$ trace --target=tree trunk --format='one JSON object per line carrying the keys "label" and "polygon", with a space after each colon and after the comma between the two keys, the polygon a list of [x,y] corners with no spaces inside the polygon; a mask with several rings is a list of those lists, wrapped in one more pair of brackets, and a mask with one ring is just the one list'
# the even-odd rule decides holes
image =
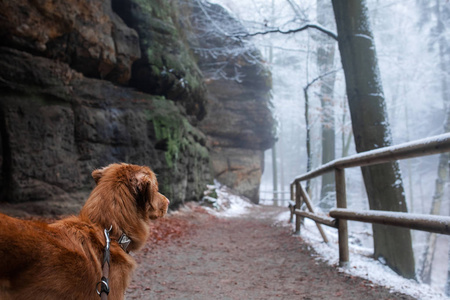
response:
{"label": "tree trunk", "polygon": [[447,279],[445,287],[445,294],[448,296],[450,296],[450,251],[449,249],[448,260],[448,264]]}
{"label": "tree trunk", "polygon": [[281,205],[283,205],[285,198],[285,188],[284,190],[285,184],[285,180],[284,173],[285,175],[284,158],[284,140],[280,137],[279,143],[279,147],[278,151],[279,151],[278,155],[280,160],[279,164],[280,184],[280,188],[278,200],[279,199],[281,203]]}
{"label": "tree trunk", "polygon": [[[450,75],[447,69],[447,62],[445,58],[449,50],[444,35],[444,26],[442,22],[441,10],[438,0],[436,2],[436,22],[437,20],[436,32],[439,37],[438,41],[441,78],[441,89],[442,97],[446,111],[446,120],[444,124],[444,132],[450,132],[450,109],[449,105],[450,97],[450,90],[448,86],[448,81]],[[449,167],[449,161],[450,157],[449,153],[441,153],[439,157],[439,161],[437,178],[435,184],[435,191],[433,196],[430,214],[439,215],[441,210],[441,205],[445,190],[444,191],[445,185],[448,179]],[[432,265],[435,251],[437,237],[435,233],[432,233],[427,235],[427,240],[420,270],[420,276],[423,282],[430,284],[431,280]]]}
{"label": "tree trunk", "polygon": [[[278,178],[277,161],[277,157],[276,144],[278,143],[274,143],[272,150],[272,168],[273,174],[272,172],[273,178],[273,204],[274,206],[278,206]],[[269,63],[272,64],[273,62],[273,48],[271,44],[269,47]],[[272,0],[272,18],[274,14],[274,0]]]}
{"label": "tree trunk", "polygon": [[[322,140],[322,164],[325,164],[335,159],[335,127],[334,112],[333,95],[335,79],[335,72],[322,78],[319,95],[321,103],[322,113],[322,122],[321,126]],[[335,45],[335,41],[320,33],[316,37],[319,45],[317,51],[317,62],[319,74],[324,74],[330,72],[334,68]],[[322,176],[321,196],[319,206],[325,211],[329,211],[335,204],[333,195],[335,191],[334,172],[330,172]],[[327,28],[331,27],[331,21],[329,17],[332,13],[331,3],[327,0],[317,0],[317,15],[318,23]]]}
{"label": "tree trunk", "polygon": [[[373,35],[369,24],[368,11],[364,0],[332,0],[335,15],[338,34],[338,41],[346,82],[346,86],[356,150],[361,152],[392,145],[392,139],[388,123],[385,103],[378,66]],[[407,209],[401,175],[397,162],[388,163],[361,168],[369,201],[370,209],[375,210],[397,211],[406,212]],[[410,229],[381,225],[373,225],[375,258],[384,262],[399,274],[407,278],[415,278],[415,268]]]}
{"label": "tree trunk", "polygon": [[[307,172],[311,171],[312,166],[311,147],[310,133],[309,114],[309,106],[308,89],[309,85],[308,85],[303,89],[304,91],[305,107],[305,115],[306,135],[306,141],[307,161]],[[308,178],[306,185],[306,190],[308,194],[310,191],[310,181]]]}
{"label": "tree trunk", "polygon": [[341,139],[342,149],[342,153],[341,157],[345,157],[348,156],[350,148],[352,138],[353,134],[351,130],[346,137],[345,132],[345,125],[347,112],[345,108],[345,101],[344,99],[343,108],[344,106],[344,111],[342,117],[342,128]]}
{"label": "tree trunk", "polygon": [[277,157],[276,144],[274,144],[272,150],[272,158],[273,178],[273,204],[274,206],[278,206],[278,183],[277,164]]}
{"label": "tree trunk", "polygon": [[[449,158],[450,158],[449,153],[441,153],[440,155],[438,169],[438,177],[435,183],[435,191],[433,196],[431,209],[430,214],[439,215],[441,210],[441,205],[444,194],[444,188],[448,178]],[[423,282],[429,284],[431,283],[431,279],[432,265],[434,258],[437,236],[435,233],[428,234],[425,249],[422,260],[422,265],[420,271],[420,276]],[[447,130],[449,126],[449,119],[447,119]],[[447,118],[449,117],[449,113]],[[449,110],[446,111],[450,112]]]}

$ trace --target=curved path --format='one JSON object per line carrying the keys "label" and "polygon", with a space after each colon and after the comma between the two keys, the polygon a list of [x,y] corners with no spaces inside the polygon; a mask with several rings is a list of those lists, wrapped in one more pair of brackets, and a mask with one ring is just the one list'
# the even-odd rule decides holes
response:
{"label": "curved path", "polygon": [[[414,299],[409,296],[390,293],[386,288],[375,286],[366,280],[339,273],[336,269],[316,260],[300,238],[293,238],[288,228],[274,225],[273,216],[280,213],[280,209],[257,206],[252,209],[253,214],[232,218],[216,218],[204,212],[199,208],[174,214],[163,220],[160,225],[155,225],[155,232],[164,232],[151,238],[145,249],[135,255],[139,265],[125,299],[177,299],[181,300],[238,299],[362,299]],[[165,241],[164,236],[171,237]]]}

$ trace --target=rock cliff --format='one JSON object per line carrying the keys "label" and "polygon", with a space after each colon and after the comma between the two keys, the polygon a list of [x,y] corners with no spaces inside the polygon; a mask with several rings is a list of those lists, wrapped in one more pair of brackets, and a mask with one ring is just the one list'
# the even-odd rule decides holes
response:
{"label": "rock cliff", "polygon": [[[264,167],[264,151],[272,146],[274,142],[274,121],[270,108],[270,92],[272,85],[270,72],[263,60],[259,51],[247,39],[235,37],[246,32],[245,28],[224,9],[220,5],[209,4],[199,1],[185,3],[190,9],[190,19],[193,30],[191,34],[196,36],[189,39],[192,47],[198,57],[199,65],[207,86],[207,102],[206,106],[208,113],[205,119],[200,122],[199,127],[207,136],[211,149],[210,154],[214,176],[217,180],[257,203],[259,202],[259,192],[260,180]],[[216,28],[220,23],[220,31]]]}
{"label": "rock cliff", "polygon": [[210,181],[209,160],[205,135],[188,122],[185,115],[174,103],[163,98],[116,86],[107,81],[88,78],[70,68],[67,64],[8,48],[0,48],[1,114],[2,174],[1,187],[3,199],[11,202],[46,201],[32,204],[37,214],[50,209],[56,213],[76,211],[94,184],[89,174],[96,168],[114,162],[127,162],[151,166],[158,175],[160,188],[175,204],[187,200],[195,200],[201,195],[206,183]]}
{"label": "rock cliff", "polygon": [[93,169],[118,161],[150,165],[158,175],[161,190],[175,205],[186,201],[199,199],[207,183],[211,182],[213,177],[257,201],[257,191],[262,167],[262,151],[274,141],[271,133],[272,119],[268,107],[269,74],[260,63],[244,63],[241,68],[246,70],[243,80],[236,81],[218,77],[212,78],[206,66],[211,62],[211,57],[203,57],[196,49],[204,43],[195,23],[185,8],[188,4],[192,13],[192,1],[124,0],[51,1],[18,0],[0,2],[0,200],[35,213],[75,213],[94,184],[89,175]]}

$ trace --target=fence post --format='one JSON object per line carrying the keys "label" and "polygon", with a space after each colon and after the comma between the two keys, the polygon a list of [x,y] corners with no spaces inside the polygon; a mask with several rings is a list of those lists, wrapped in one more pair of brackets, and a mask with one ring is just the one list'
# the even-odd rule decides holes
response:
{"label": "fence post", "polygon": [[[342,267],[347,267],[349,263],[349,258],[348,235],[348,227],[347,220],[341,219],[337,219],[338,223],[339,249],[339,265]],[[337,204],[337,208],[347,208],[346,193],[345,170],[336,168],[335,171],[336,198]]]}
{"label": "fence post", "polygon": [[[301,199],[300,186],[300,182],[296,181],[295,184],[295,208],[293,209],[297,209],[300,210],[301,206]],[[298,215],[296,215],[295,222],[295,230],[294,234],[299,235],[300,233],[301,217]]]}
{"label": "fence post", "polygon": [[291,182],[290,189],[290,193],[291,197],[290,200],[294,202],[295,202],[295,182],[293,182],[292,184]]}
{"label": "fence post", "polygon": [[291,203],[293,202],[296,203],[294,202],[295,196],[295,189],[294,191],[295,186],[294,183],[291,183],[290,188],[290,201],[288,206],[290,211],[290,214],[289,223],[293,223],[294,212],[295,208],[295,204]]}
{"label": "fence post", "polygon": [[[308,195],[301,185],[301,183],[299,183],[299,190],[301,194],[301,198],[304,201],[310,212],[315,214],[314,208],[313,208],[311,200],[310,200]],[[317,222],[316,221],[316,225],[325,243],[328,243],[328,239],[321,225]]]}

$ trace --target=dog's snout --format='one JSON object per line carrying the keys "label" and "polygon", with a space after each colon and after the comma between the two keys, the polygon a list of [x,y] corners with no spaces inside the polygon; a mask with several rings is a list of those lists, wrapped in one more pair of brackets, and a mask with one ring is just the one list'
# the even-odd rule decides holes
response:
{"label": "dog's snout", "polygon": [[168,205],[170,202],[170,200],[166,197],[160,193],[157,194],[159,194],[161,198],[163,198],[166,202]]}

